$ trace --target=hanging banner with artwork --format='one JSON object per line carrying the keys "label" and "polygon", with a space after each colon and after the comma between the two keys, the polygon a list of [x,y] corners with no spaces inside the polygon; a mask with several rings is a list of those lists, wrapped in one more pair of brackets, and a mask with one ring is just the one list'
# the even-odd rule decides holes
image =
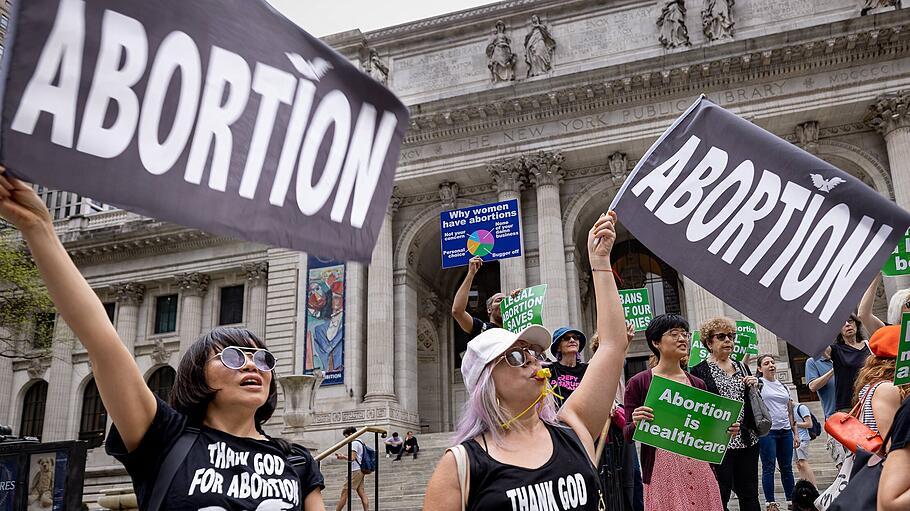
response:
{"label": "hanging banner with artwork", "polygon": [[311,373],[315,370],[321,370],[326,374],[322,385],[342,384],[344,380],[344,320],[345,298],[345,263],[333,260],[324,260],[309,255],[307,268],[306,319],[306,342],[304,352],[304,373]]}

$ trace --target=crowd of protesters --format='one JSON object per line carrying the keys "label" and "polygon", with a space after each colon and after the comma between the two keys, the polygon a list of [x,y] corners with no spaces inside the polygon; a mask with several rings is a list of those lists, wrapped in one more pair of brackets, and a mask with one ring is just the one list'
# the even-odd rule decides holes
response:
{"label": "crowd of protesters", "polygon": [[[698,326],[700,341],[710,354],[704,361],[688,368],[693,331],[685,317],[669,314],[655,317],[643,333],[651,354],[649,369],[617,382],[614,403],[604,428],[592,441],[605,444],[600,458],[594,461],[606,510],[642,510],[727,509],[734,492],[741,511],[760,511],[759,483],[766,511],[789,509],[816,509],[814,501],[825,488],[816,488],[817,478],[809,457],[809,445],[820,437],[838,470],[853,453],[820,427],[837,412],[849,413],[882,437],[892,433],[881,454],[890,452],[881,481],[882,491],[891,502],[879,499],[881,509],[910,509],[910,475],[899,470],[910,470],[910,410],[905,400],[910,389],[893,385],[900,325],[888,326],[870,313],[879,276],[823,354],[806,360],[806,385],[819,397],[824,418],[820,422],[807,405],[794,399],[795,393],[778,379],[777,361],[773,355],[758,355],[751,369],[748,358],[742,361],[733,357],[737,336],[735,322],[727,317],[711,318]],[[522,455],[533,441],[531,434],[510,432],[511,418],[528,410],[520,404],[534,401],[537,418],[523,419],[521,423],[574,430],[573,424],[564,422],[560,408],[586,402],[572,397],[595,374],[583,357],[589,338],[581,329],[567,325],[554,330],[547,346],[527,333],[516,336],[488,333],[501,331],[500,301],[508,295],[496,292],[487,302],[489,322],[466,313],[468,293],[482,262],[473,260],[452,307],[456,322],[471,336],[466,357],[480,349],[490,370],[521,344],[537,355],[515,360],[530,368],[547,367],[550,371],[543,400],[529,391],[525,399],[507,406],[494,385],[474,388],[466,410],[469,424],[461,423],[457,444],[441,462],[429,487],[426,509],[458,508],[463,502],[469,510],[491,507],[494,492],[505,488],[501,476],[516,488],[553,476],[552,460],[538,452],[531,460]],[[641,420],[652,421],[655,411],[643,404],[654,374],[745,403],[730,431],[730,441],[723,461],[715,466],[631,441],[632,434]],[[888,322],[899,323],[901,313],[910,311],[910,290],[901,290],[891,299]],[[758,395],[770,423],[765,431],[757,424],[750,391]],[[551,433],[544,452],[579,450]],[[614,306],[615,295],[598,300],[598,311]],[[596,281],[609,266],[603,257],[593,272]],[[591,336],[591,352],[596,354],[602,337],[595,333]],[[619,336],[618,318],[607,315],[613,334]],[[512,450],[500,443],[504,435],[513,437]],[[779,477],[785,495],[775,495],[775,481]],[[444,497],[446,505],[430,504],[430,498]],[[464,452],[465,467],[458,465],[459,452]],[[493,335],[503,336],[491,351]],[[630,325],[626,342],[635,334]],[[598,315],[598,329],[604,330]]]}
{"label": "crowd of protesters", "polygon": [[[626,323],[610,259],[618,220],[612,212],[599,217],[588,233],[587,248],[595,298],[596,334],[591,336],[591,360],[583,361],[588,335],[570,325],[551,332],[536,324],[514,333],[503,329],[499,303],[507,296],[497,292],[487,302],[488,321],[474,317],[465,311],[472,282],[483,262],[473,259],[454,300],[452,314],[460,328],[471,336],[460,367],[468,395],[455,435],[455,445],[441,458],[426,489],[426,510],[514,510],[515,495],[555,481],[573,481],[572,509],[627,511],[726,510],[734,492],[743,511],[759,511],[758,470],[767,511],[785,509],[775,494],[775,474],[779,473],[787,505],[801,509],[808,505],[795,495],[817,483],[808,459],[808,443],[820,434],[810,408],[793,400],[791,391],[778,378],[774,355],[759,355],[756,360],[756,373],[732,356],[737,335],[734,320],[713,317],[699,326],[700,340],[710,355],[688,371],[693,329],[683,315],[665,314],[653,318],[643,333],[655,363],[623,384],[625,354],[635,333]],[[323,476],[307,449],[264,434],[262,426],[277,406],[277,388],[272,374],[276,361],[264,342],[247,330],[221,327],[202,335],[182,357],[170,404],[150,392],[98,299],[73,264],[56,235],[46,207],[29,186],[5,175],[0,167],[0,216],[20,229],[59,312],[87,349],[103,402],[114,423],[106,449],[127,467],[142,508],[155,508],[162,499],[181,508],[255,509],[266,497],[284,500],[281,509],[322,509]],[[875,280],[828,350],[806,361],[806,384],[819,396],[826,420],[847,411],[883,442],[876,455],[884,458],[875,488],[846,484],[829,509],[844,509],[843,500],[865,490],[884,511],[910,510],[910,387],[894,385],[902,313],[910,311],[910,290],[897,291],[889,304],[888,326],[870,313],[880,279]],[[728,450],[721,464],[713,465],[646,445],[636,448],[631,435],[641,421],[654,421],[655,410],[643,404],[654,375],[745,403],[729,430]],[[274,458],[291,468],[269,488],[296,488],[295,494],[260,495],[194,491],[193,472],[209,460],[209,446],[220,444]],[[385,443],[387,457],[419,454],[417,439],[410,431],[403,441],[396,431]],[[359,466],[363,452],[355,445],[352,457],[337,455],[360,475],[351,481],[366,511],[368,503]],[[841,468],[854,453],[827,433],[825,442],[835,464]],[[225,467],[219,477],[234,478],[249,467]],[[765,432],[758,423],[757,402],[771,423]],[[162,465],[177,467],[172,477],[160,474]],[[794,459],[801,481],[794,481]],[[174,450],[183,457],[173,462]]]}

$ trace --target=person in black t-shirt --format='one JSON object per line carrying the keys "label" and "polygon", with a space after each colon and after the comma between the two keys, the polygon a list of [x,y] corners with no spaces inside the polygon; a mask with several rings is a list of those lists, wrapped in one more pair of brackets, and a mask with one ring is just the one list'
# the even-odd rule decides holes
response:
{"label": "person in black t-shirt", "polygon": [[[107,441],[107,451],[123,463],[132,478],[140,509],[147,509],[158,477],[163,462],[176,442],[187,432],[193,440],[166,490],[161,510],[320,510],[324,507],[321,494],[324,483],[315,461],[305,449],[265,435],[261,425],[270,418],[277,404],[277,386],[271,371],[277,363],[262,341],[249,331],[236,328],[218,328],[200,337],[182,357],[169,404],[157,398],[147,386],[132,354],[119,337],[100,300],[76,268],[57,237],[46,206],[29,185],[8,176],[0,166],[0,217],[18,227],[29,247],[59,314],[86,348],[102,400],[114,424]],[[186,431],[189,425],[199,429],[194,433]]]}
{"label": "person in black t-shirt", "polygon": [[487,299],[486,306],[490,321],[484,321],[471,315],[466,310],[470,291],[475,275],[484,262],[480,257],[473,257],[469,263],[467,273],[463,282],[457,291],[453,301],[452,312],[453,317],[464,332],[469,333],[472,338],[491,328],[502,327],[500,304],[502,300],[506,295],[500,292]]}
{"label": "person in black t-shirt", "polygon": [[850,410],[853,406],[854,386],[858,374],[871,353],[863,335],[862,324],[856,316],[852,314],[844,323],[832,347],[831,358],[834,370],[835,386],[835,405],[837,410],[844,411]]}
{"label": "person in black t-shirt", "polygon": [[[603,397],[615,395],[628,345],[622,307],[610,265],[610,254],[615,238],[615,213],[600,217],[588,233],[587,247],[592,270],[596,304],[596,323],[602,339],[600,349],[590,362],[591,371],[557,413],[545,369],[541,369],[541,361],[552,340],[550,333],[541,325],[532,325],[517,333],[494,327],[469,341],[460,367],[468,397],[455,434],[456,445],[442,457],[427,487],[424,508],[440,511],[467,509],[479,511],[527,508],[530,497],[534,508],[579,511],[603,509],[604,500],[593,460],[595,452],[594,439],[599,436],[611,412],[613,400]],[[467,473],[459,477],[459,464]]]}
{"label": "person in black t-shirt", "polygon": [[586,346],[586,337],[581,331],[570,327],[560,327],[553,334],[549,351],[556,361],[549,366],[551,372],[550,383],[557,395],[556,404],[558,408],[571,395],[580,383],[589,364],[581,362],[580,352]]}
{"label": "person in black t-shirt", "polygon": [[416,438],[411,431],[408,431],[404,442],[403,447],[394,461],[400,461],[403,454],[412,454],[415,460],[419,451],[419,446]]}
{"label": "person in black t-shirt", "polygon": [[878,489],[878,511],[902,511],[910,509],[910,399],[906,399],[896,413],[890,429],[890,446],[886,446],[888,451],[881,476]]}

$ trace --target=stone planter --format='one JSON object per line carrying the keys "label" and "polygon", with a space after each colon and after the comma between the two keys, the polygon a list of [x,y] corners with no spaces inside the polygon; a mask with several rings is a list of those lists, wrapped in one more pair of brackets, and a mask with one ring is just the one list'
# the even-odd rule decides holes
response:
{"label": "stone planter", "polygon": [[[283,418],[286,426],[282,433],[286,439],[304,445],[303,435],[306,427],[312,424],[315,414],[315,400],[316,392],[324,378],[324,372],[315,370],[313,375],[294,375],[279,377],[279,382],[283,390],[285,407]],[[307,445],[308,448],[314,447]]]}

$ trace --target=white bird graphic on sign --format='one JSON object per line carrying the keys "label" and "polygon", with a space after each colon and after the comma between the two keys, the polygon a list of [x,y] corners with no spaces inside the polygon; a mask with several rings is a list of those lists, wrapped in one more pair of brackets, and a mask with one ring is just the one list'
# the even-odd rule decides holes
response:
{"label": "white bird graphic on sign", "polygon": [[838,185],[847,181],[836,176],[826,180],[819,174],[810,174],[811,179],[814,186],[819,190],[823,192],[828,192]]}
{"label": "white bird graphic on sign", "polygon": [[286,52],[286,56],[288,57],[292,64],[299,73],[309,80],[318,81],[327,73],[329,69],[333,69],[332,64],[325,60],[319,57],[314,58],[311,63],[299,54]]}

